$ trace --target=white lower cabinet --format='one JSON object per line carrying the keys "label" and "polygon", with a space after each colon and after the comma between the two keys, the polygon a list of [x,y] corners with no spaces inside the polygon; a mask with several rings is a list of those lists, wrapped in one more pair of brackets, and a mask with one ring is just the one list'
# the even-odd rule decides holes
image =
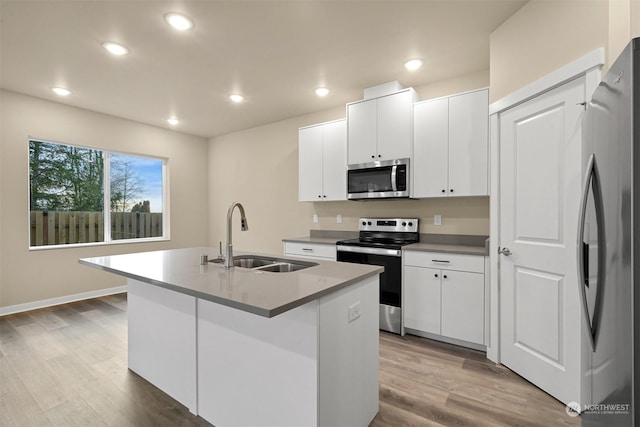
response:
{"label": "white lower cabinet", "polygon": [[484,344],[484,274],[446,270],[442,270],[441,311],[441,335],[478,344]]}
{"label": "white lower cabinet", "polygon": [[485,325],[485,296],[484,257],[475,255],[446,254],[431,252],[405,251],[403,269],[404,291],[404,327],[417,331],[475,344],[484,345]]}
{"label": "white lower cabinet", "polygon": [[440,270],[436,269],[416,267],[412,266],[405,266],[403,271],[405,284],[404,288],[405,296],[405,301],[403,309],[404,315],[404,326],[413,329],[436,334],[441,334],[441,289]]}

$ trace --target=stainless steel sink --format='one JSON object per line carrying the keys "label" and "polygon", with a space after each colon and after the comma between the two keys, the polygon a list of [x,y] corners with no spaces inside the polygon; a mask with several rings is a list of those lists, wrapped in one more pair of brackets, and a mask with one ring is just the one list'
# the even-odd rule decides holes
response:
{"label": "stainless steel sink", "polygon": [[[263,256],[245,255],[241,255],[233,257],[233,265],[237,267],[250,269],[258,271],[275,272],[280,273],[296,271],[319,265],[317,263],[279,258]],[[210,260],[210,262],[222,262],[218,259]]]}

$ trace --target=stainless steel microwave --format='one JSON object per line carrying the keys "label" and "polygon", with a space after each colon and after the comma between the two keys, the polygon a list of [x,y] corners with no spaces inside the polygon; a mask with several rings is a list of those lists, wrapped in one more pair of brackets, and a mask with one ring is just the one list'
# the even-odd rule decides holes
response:
{"label": "stainless steel microwave", "polygon": [[363,200],[381,198],[409,198],[409,159],[397,159],[399,160],[379,161],[362,164],[348,166],[347,175],[347,198],[350,200]]}

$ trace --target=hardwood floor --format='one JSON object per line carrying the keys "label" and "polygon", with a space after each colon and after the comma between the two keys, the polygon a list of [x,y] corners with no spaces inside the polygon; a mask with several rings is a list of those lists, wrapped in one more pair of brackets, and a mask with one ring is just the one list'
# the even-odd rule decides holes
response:
{"label": "hardwood floor", "polygon": [[[186,408],[127,369],[127,350],[126,293],[17,314],[0,317],[0,426],[211,426],[208,422],[189,413]],[[411,336],[402,337],[380,332],[380,411],[370,426],[551,426],[580,425],[580,420],[566,415],[563,405],[510,371],[489,361],[479,352]]]}

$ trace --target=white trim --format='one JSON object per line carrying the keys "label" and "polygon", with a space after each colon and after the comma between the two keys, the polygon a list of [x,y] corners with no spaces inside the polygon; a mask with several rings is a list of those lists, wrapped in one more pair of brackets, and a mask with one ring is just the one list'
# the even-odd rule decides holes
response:
{"label": "white trim", "polygon": [[144,238],[124,239],[97,242],[93,242],[69,244],[48,245],[36,246],[29,246],[29,251],[53,250],[58,249],[77,248],[81,248],[101,246],[107,246],[125,244],[135,244],[170,241],[170,239],[166,237],[148,237]]}
{"label": "white trim", "polygon": [[595,68],[599,69],[604,65],[605,57],[605,53],[604,48],[598,48],[576,60],[550,73],[493,103],[489,107],[489,115],[501,112],[516,105],[527,101],[543,92],[550,90],[563,84],[570,80],[583,75],[588,71]]}
{"label": "white trim", "polygon": [[500,331],[499,327],[500,323],[499,319],[500,308],[499,303],[500,299],[499,288],[499,266],[497,252],[500,239],[499,228],[500,221],[499,214],[499,194],[499,160],[499,125],[498,114],[490,115],[490,162],[491,166],[490,173],[490,230],[489,253],[490,266],[488,274],[490,291],[489,294],[489,339],[487,343],[487,358],[496,363],[500,363]]}
{"label": "white trim", "polygon": [[456,93],[450,95],[446,95],[434,98],[430,98],[418,101],[414,103],[414,106],[418,104],[427,103],[443,99],[448,99],[454,97],[468,94],[472,93],[486,90],[490,90],[490,87],[482,87],[480,88],[474,89],[462,92]]}
{"label": "white trim", "polygon": [[304,126],[299,128],[299,130],[316,127],[318,126],[327,125],[333,123],[339,122],[346,121],[346,117],[344,118],[342,118],[328,121],[320,123],[316,123],[311,125]]}
{"label": "white trim", "polygon": [[488,349],[484,345],[449,337],[441,335],[418,330],[409,328],[404,328],[406,334],[417,336],[429,339],[472,349],[484,352]]}
{"label": "white trim", "polygon": [[127,292],[127,286],[120,286],[118,287],[108,288],[99,290],[75,294],[27,303],[14,305],[5,307],[0,307],[0,316],[34,310],[68,303],[78,301]]}

